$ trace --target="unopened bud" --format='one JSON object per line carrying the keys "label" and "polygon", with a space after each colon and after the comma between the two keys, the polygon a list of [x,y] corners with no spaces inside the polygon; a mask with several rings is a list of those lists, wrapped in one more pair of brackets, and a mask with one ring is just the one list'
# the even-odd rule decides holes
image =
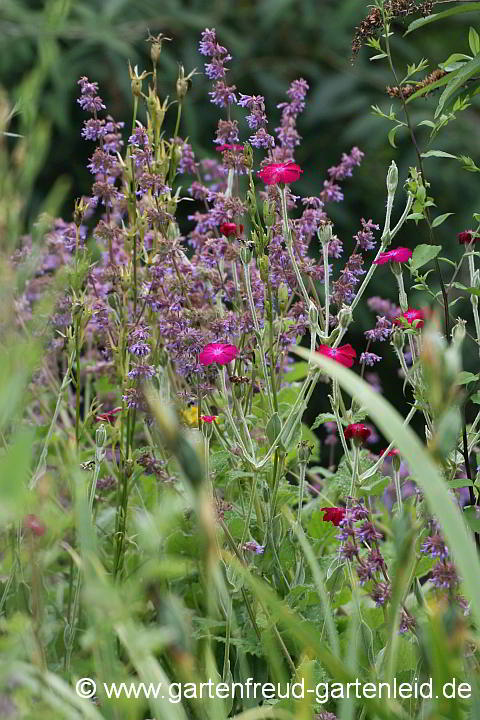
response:
{"label": "unopened bud", "polygon": [[257,260],[257,264],[262,282],[266,283],[268,282],[269,268],[269,263],[268,256],[262,254]]}
{"label": "unopened bud", "polygon": [[301,441],[297,447],[297,455],[299,463],[305,464],[308,462],[313,449],[311,444],[307,441]]}
{"label": "unopened bud", "polygon": [[351,308],[347,305],[343,305],[338,314],[338,323],[340,327],[345,328],[349,326],[352,321],[353,316]]}
{"label": "unopened bud", "polygon": [[313,330],[317,327],[318,323],[318,310],[316,306],[315,306],[313,302],[310,302],[309,311],[309,321],[311,329]]}
{"label": "unopened bud", "polygon": [[398,169],[395,162],[392,159],[392,161],[387,174],[387,179],[386,181],[388,194],[392,196],[395,192],[398,184]]}
{"label": "unopened bud", "polygon": [[280,312],[283,313],[286,311],[288,304],[289,299],[289,295],[288,288],[286,284],[282,282],[279,286],[277,292],[278,304]]}
{"label": "unopened bud", "polygon": [[275,221],[275,202],[265,199],[263,206],[263,216],[266,227],[272,227]]}
{"label": "unopened bud", "polygon": [[454,343],[460,345],[463,341],[465,337],[466,333],[466,321],[461,318],[457,318],[457,321],[455,325],[452,330],[452,339]]}
{"label": "unopened bud", "polygon": [[333,232],[332,226],[329,222],[328,224],[324,225],[319,228],[317,232],[317,236],[319,240],[323,245],[330,242],[332,238]]}
{"label": "unopened bud", "polygon": [[399,330],[395,330],[392,335],[391,338],[392,343],[397,350],[402,351],[404,346],[404,340],[403,333]]}
{"label": "unopened bud", "polygon": [[252,253],[250,249],[246,246],[243,246],[240,251],[240,255],[241,261],[244,265],[248,265],[251,261],[252,257]]}

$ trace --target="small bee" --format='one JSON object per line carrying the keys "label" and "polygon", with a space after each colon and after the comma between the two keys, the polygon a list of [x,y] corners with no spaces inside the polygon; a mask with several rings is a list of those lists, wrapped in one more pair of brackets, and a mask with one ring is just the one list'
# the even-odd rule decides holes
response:
{"label": "small bee", "polygon": [[249,384],[251,379],[246,376],[242,376],[232,375],[233,376],[229,376],[229,379],[232,384]]}
{"label": "small bee", "polygon": [[93,471],[95,467],[95,462],[94,460],[90,460],[85,462],[80,463],[80,468],[85,471]]}

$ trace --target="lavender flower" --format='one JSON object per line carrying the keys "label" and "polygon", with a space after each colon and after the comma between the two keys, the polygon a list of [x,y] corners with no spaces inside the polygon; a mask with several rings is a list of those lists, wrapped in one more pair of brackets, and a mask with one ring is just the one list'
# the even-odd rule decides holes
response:
{"label": "lavender flower", "polygon": [[373,222],[370,218],[367,222],[361,217],[362,230],[359,230],[356,235],[353,236],[360,248],[367,251],[375,248],[375,244],[376,244],[374,239],[373,230],[379,230],[379,225],[373,223]]}
{"label": "lavender flower", "polygon": [[436,564],[432,571],[431,578],[432,582],[436,587],[441,588],[450,589],[454,587],[458,584],[458,577],[454,564],[445,560]]}
{"label": "lavender flower", "polygon": [[359,363],[368,366],[373,366],[382,360],[381,356],[376,355],[375,353],[367,352],[363,352],[360,356]]}
{"label": "lavender flower", "polygon": [[387,340],[390,336],[393,330],[391,321],[385,317],[381,316],[377,316],[377,322],[375,328],[364,332],[366,338],[371,341],[377,341],[381,342]]}
{"label": "lavender flower", "polygon": [[420,548],[421,552],[433,558],[438,558],[443,560],[448,557],[448,549],[441,535],[439,534],[435,534],[426,538],[426,539],[422,544]]}
{"label": "lavender flower", "polygon": [[87,77],[83,76],[78,82],[81,90],[81,96],[77,101],[84,110],[93,114],[95,114],[99,111],[106,108],[101,97],[97,96],[98,90],[98,82],[90,82]]}

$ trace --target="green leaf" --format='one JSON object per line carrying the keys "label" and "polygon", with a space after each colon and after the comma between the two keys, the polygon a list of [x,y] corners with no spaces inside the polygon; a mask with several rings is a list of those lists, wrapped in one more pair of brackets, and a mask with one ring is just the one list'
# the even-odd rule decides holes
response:
{"label": "green leaf", "polygon": [[330,413],[320,413],[316,418],[311,426],[311,430],[315,430],[322,425],[327,422],[336,422],[335,414]]}
{"label": "green leaf", "polygon": [[432,228],[437,227],[443,223],[449,216],[453,214],[454,213],[449,212],[436,217],[433,221],[432,224]]}
{"label": "green leaf", "polygon": [[480,56],[477,56],[467,63],[460,69],[451,74],[451,78],[440,98],[434,117],[437,118],[442,111],[445,105],[452,95],[472,77],[480,71]]}
{"label": "green leaf", "polygon": [[468,38],[469,46],[473,54],[476,55],[480,52],[480,38],[476,30],[472,27],[469,27],[469,36]]}
{"label": "green leaf", "polygon": [[471,382],[477,381],[479,378],[479,376],[470,372],[466,371],[462,371],[456,376],[455,384],[460,385],[465,385]]}
{"label": "green leaf", "polygon": [[404,34],[404,36],[423,27],[428,24],[459,14],[480,10],[480,2],[474,2],[472,3],[459,5],[442,12],[433,14],[426,17],[415,20],[410,24],[407,30]]}
{"label": "green leaf", "polygon": [[477,506],[468,506],[464,508],[464,516],[470,528],[474,532],[480,532],[480,508]]}
{"label": "green leaf", "polygon": [[472,536],[456,503],[449,493],[448,487],[431,456],[411,428],[405,425],[402,416],[379,394],[372,390],[368,384],[354,373],[333,360],[298,347],[293,347],[292,352],[316,365],[333,378],[339,381],[340,385],[363,406],[368,410],[371,418],[389,441],[394,442],[412,470],[412,475],[423,491],[431,512],[437,516],[447,543],[452,552],[453,558],[463,579],[465,593],[471,602],[472,612],[475,624],[480,622],[480,596],[478,592],[478,577],[480,577],[480,562]]}
{"label": "green leaf", "polygon": [[397,130],[403,126],[401,125],[395,125],[388,133],[388,140],[390,144],[393,148],[397,148],[396,144],[395,143],[395,137]]}
{"label": "green leaf", "polygon": [[475,404],[480,404],[480,392],[475,392],[469,399],[470,401]]}
{"label": "green leaf", "polygon": [[480,288],[470,287],[463,287],[462,289],[469,293],[469,294],[477,296],[480,296]]}
{"label": "green leaf", "polygon": [[412,270],[417,270],[421,267],[429,262],[433,259],[438,255],[442,248],[441,246],[425,244],[419,244],[415,249],[413,253],[410,266]]}
{"label": "green leaf", "polygon": [[434,157],[443,157],[448,158],[457,159],[457,156],[444,151],[436,150],[431,150],[421,154],[421,156],[425,158]]}
{"label": "green leaf", "polygon": [[290,383],[302,380],[307,377],[308,371],[308,364],[303,362],[296,362],[293,366],[288,372],[285,376],[285,382]]}

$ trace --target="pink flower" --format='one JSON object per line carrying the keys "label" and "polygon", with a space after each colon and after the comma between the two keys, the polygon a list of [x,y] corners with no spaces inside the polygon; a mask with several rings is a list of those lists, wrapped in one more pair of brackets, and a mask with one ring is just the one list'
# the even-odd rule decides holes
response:
{"label": "pink flower", "polygon": [[358,443],[363,444],[369,438],[371,434],[371,430],[365,424],[361,423],[354,423],[347,426],[344,433],[346,439],[352,439]]}
{"label": "pink flower", "polygon": [[218,343],[210,343],[204,347],[199,356],[199,361],[201,365],[206,366],[215,363],[219,365],[225,365],[237,357],[238,350],[236,346],[230,344]]}
{"label": "pink flower", "polygon": [[201,420],[209,424],[215,422],[218,416],[208,415],[201,415]]}
{"label": "pink flower", "polygon": [[36,515],[32,514],[28,514],[24,519],[24,525],[25,529],[29,530],[35,535],[39,537],[43,536],[45,532],[46,528],[44,524]]}
{"label": "pink flower", "polygon": [[403,325],[401,318],[405,318],[409,325],[412,325],[414,321],[417,321],[416,327],[419,328],[423,327],[424,323],[425,315],[425,311],[422,309],[415,309],[411,308],[413,309],[409,309],[401,315],[394,318],[394,323],[397,325]]}
{"label": "pink flower", "polygon": [[375,264],[385,264],[391,262],[403,263],[408,261],[412,256],[412,252],[409,248],[399,247],[386,252],[380,254],[374,261]]}
{"label": "pink flower", "polygon": [[[399,450],[395,448],[391,448],[386,455],[386,457],[395,457],[399,455]],[[379,454],[380,456],[384,454],[385,453],[385,449],[383,449]]]}
{"label": "pink flower", "polygon": [[216,151],[221,152],[227,151],[240,152],[244,150],[244,145],[238,144],[224,144],[216,146]]}
{"label": "pink flower", "polygon": [[281,163],[273,163],[266,166],[258,172],[259,177],[268,185],[283,183],[291,183],[298,180],[303,170],[296,164],[292,162],[285,162]]}
{"label": "pink flower", "polygon": [[96,422],[108,422],[110,425],[114,422],[116,414],[122,411],[122,407],[117,407],[112,410],[98,415],[95,418]]}
{"label": "pink flower", "polygon": [[315,350],[319,353],[349,368],[352,366],[356,357],[356,352],[350,344],[348,344],[334,348],[322,344]]}
{"label": "pink flower", "polygon": [[340,522],[344,519],[346,511],[345,508],[339,507],[324,507],[319,509],[324,512],[323,521],[328,522],[332,522],[335,526],[339,526]]}
{"label": "pink flower", "polygon": [[224,222],[219,227],[220,232],[226,237],[229,237],[233,235],[239,235],[243,233],[244,227],[242,223],[238,225],[232,222]]}
{"label": "pink flower", "polygon": [[475,234],[473,230],[466,230],[457,234],[457,239],[459,244],[469,244],[474,238],[476,244],[480,240],[480,236],[473,237]]}

